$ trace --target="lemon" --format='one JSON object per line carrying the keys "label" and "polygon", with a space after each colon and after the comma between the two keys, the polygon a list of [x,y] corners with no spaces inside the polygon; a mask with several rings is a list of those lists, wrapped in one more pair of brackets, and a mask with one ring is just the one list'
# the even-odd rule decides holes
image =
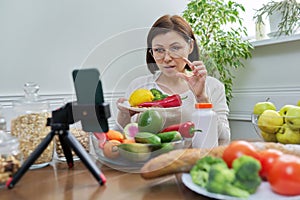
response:
{"label": "lemon", "polygon": [[147,102],[151,102],[154,98],[154,97],[150,90],[142,88],[141,88],[139,89],[138,89],[133,92],[132,93],[129,98],[129,104],[132,106],[136,106],[142,103]]}

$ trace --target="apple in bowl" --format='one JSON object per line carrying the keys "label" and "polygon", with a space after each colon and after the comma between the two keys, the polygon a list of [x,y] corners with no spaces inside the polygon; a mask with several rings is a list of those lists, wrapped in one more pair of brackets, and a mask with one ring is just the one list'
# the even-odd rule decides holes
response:
{"label": "apple in bowl", "polygon": [[[266,104],[262,106],[264,104],[256,104],[251,115],[251,120],[255,128],[256,132],[264,141],[269,142],[277,142],[285,144],[300,144],[300,106],[292,105],[287,104],[283,106],[277,111],[273,108],[277,108],[275,106],[269,106],[273,104]],[[261,106],[261,108],[265,108],[266,110],[260,109],[260,114],[255,114],[254,112],[257,105]],[[257,113],[259,113],[256,108]]]}

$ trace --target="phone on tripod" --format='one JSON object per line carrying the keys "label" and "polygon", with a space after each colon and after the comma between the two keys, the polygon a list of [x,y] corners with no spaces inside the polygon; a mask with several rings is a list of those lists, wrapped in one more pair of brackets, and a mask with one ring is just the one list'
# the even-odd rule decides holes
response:
{"label": "phone on tripod", "polygon": [[102,87],[99,77],[100,73],[97,69],[81,69],[79,70],[74,70],[72,74],[78,102],[72,103],[74,102],[68,103],[64,106],[52,112],[52,117],[47,119],[47,126],[51,126],[51,130],[49,133],[29,156],[15,174],[15,175],[6,182],[6,187],[10,189],[17,183],[29,168],[48,146],[56,134],[58,136],[69,167],[72,168],[74,164],[71,149],[75,152],[90,171],[101,186],[107,181],[105,177],[86,151],[74,135],[69,133],[69,125],[79,120],[81,120],[83,130],[90,132],[108,132],[108,122],[107,120],[110,116],[109,104],[104,102]]}
{"label": "phone on tripod", "polygon": [[[104,98],[101,80],[100,79],[100,72],[95,68],[91,68],[87,69],[77,69],[73,70],[72,74],[77,100],[77,105],[95,105],[95,110],[86,114],[90,115],[86,118],[79,117],[82,125],[83,130],[90,132],[107,132],[109,129],[108,120],[104,117],[99,117],[99,114],[97,114],[96,106],[104,104]],[[75,118],[76,113],[73,113]]]}

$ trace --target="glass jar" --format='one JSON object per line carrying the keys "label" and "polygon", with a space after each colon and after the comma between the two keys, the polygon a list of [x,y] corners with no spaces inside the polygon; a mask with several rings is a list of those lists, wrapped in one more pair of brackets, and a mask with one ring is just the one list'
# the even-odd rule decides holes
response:
{"label": "glass jar", "polygon": [[3,114],[3,107],[0,103],[0,131],[6,131],[7,127],[6,126],[6,120]]}
{"label": "glass jar", "polygon": [[6,132],[4,131],[0,131],[0,188],[4,188],[6,183],[10,177],[12,177],[17,171],[20,167],[22,162],[22,155],[19,149],[19,142],[17,138],[12,136]]}
{"label": "glass jar", "polygon": [[[13,109],[15,113],[15,117],[11,120],[11,135],[18,137],[20,145],[20,149],[24,157],[25,161],[29,156],[36,148],[50,131],[51,127],[46,126],[47,122],[47,118],[51,117],[51,113],[49,111],[49,105],[47,101],[40,98],[38,94],[39,89],[39,85],[35,83],[31,82],[27,82],[24,86],[25,97],[17,101],[13,102]],[[54,148],[53,142],[51,142],[44,151],[34,163],[30,168],[31,169],[40,168],[48,165],[52,161]]]}

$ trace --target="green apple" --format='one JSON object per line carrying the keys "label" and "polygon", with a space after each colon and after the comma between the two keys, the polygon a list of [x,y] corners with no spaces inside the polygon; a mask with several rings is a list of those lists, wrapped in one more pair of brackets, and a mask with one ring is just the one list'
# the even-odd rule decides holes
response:
{"label": "green apple", "polygon": [[300,129],[300,108],[299,106],[295,106],[291,108],[286,112],[286,116],[285,119],[286,123],[291,129],[296,130]]}
{"label": "green apple", "polygon": [[285,118],[287,111],[291,108],[295,107],[295,105],[291,105],[287,104],[287,105],[282,106],[279,111],[279,113],[283,118],[285,124]]}
{"label": "green apple", "polygon": [[286,124],[284,124],[280,130],[275,134],[278,142],[285,144],[300,144],[300,130],[294,130],[290,129],[290,127]]}
{"label": "green apple", "polygon": [[282,106],[279,111],[279,113],[281,116],[285,116],[288,110],[291,108],[295,107],[295,105],[291,105],[287,104],[287,105]]}
{"label": "green apple", "polygon": [[267,133],[263,131],[260,131],[260,133],[265,142],[277,142],[276,134],[272,133]]}
{"label": "green apple", "polygon": [[264,102],[260,102],[256,103],[253,109],[253,114],[257,115],[261,115],[265,110],[276,110],[276,106],[271,102],[266,101]]}
{"label": "green apple", "polygon": [[277,111],[273,110],[265,110],[260,116],[258,119],[257,124],[260,129],[261,130],[267,133],[276,133],[283,124],[283,119]]}
{"label": "green apple", "polygon": [[297,103],[297,106],[300,106],[300,99]]}

